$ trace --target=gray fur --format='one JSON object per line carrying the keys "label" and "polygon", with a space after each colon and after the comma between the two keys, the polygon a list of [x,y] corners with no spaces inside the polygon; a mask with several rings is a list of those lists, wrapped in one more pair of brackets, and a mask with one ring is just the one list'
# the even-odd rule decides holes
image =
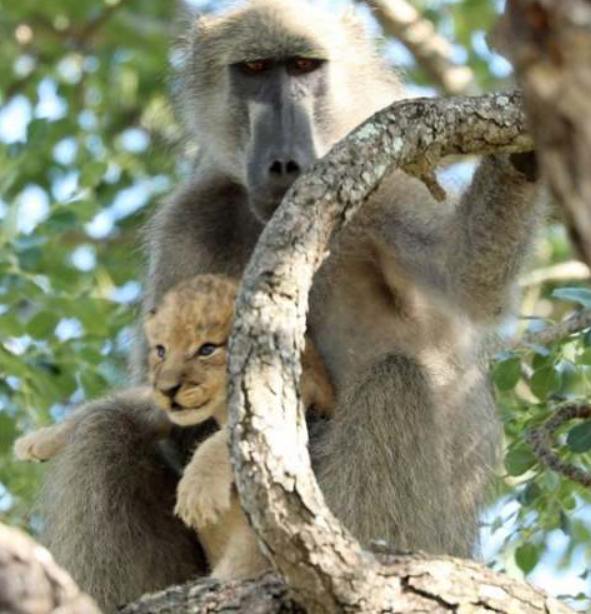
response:
{"label": "gray fur", "polygon": [[75,580],[92,594],[102,608],[111,610],[136,598],[148,589],[157,590],[202,574],[206,568],[204,556],[193,531],[184,526],[173,514],[178,476],[168,468],[159,455],[156,444],[163,436],[163,414],[151,405],[148,395],[132,390],[89,404],[72,417],[79,422],[68,445],[50,464],[50,470],[46,474],[40,503],[46,525],[43,538],[58,562],[64,564]]}
{"label": "gray fur", "polygon": [[[504,158],[487,158],[460,204],[436,204],[422,183],[399,172],[390,176],[332,246],[331,255],[316,277],[310,304],[310,332],[329,368],[338,396],[336,416],[312,445],[321,485],[333,510],[364,543],[382,538],[401,548],[469,555],[476,538],[477,516],[496,459],[501,434],[481,354],[489,328],[507,306],[513,283],[539,214],[534,207],[534,186]],[[262,134],[252,115],[257,108],[238,95],[227,65],[257,58],[284,58],[312,52],[326,60],[326,72],[306,119],[315,155],[320,155],[361,121],[402,94],[397,78],[386,70],[351,19],[338,20],[294,0],[255,0],[227,15],[199,21],[187,35],[182,98],[188,129],[202,146],[195,173],[170,201],[157,211],[146,232],[150,262],[144,308],[150,308],[178,281],[202,272],[240,275],[270,210],[260,211],[248,177],[252,156],[264,159],[265,146],[252,147],[253,134]],[[91,408],[91,418],[81,422],[74,446],[50,468],[46,485],[49,544],[60,562],[106,607],[189,576],[194,560],[184,534],[170,519],[173,493],[153,452],[154,435],[140,418],[142,407],[106,401]],[[140,342],[135,358],[136,378],[145,371],[145,352]],[[277,140],[293,136],[277,127]]]}

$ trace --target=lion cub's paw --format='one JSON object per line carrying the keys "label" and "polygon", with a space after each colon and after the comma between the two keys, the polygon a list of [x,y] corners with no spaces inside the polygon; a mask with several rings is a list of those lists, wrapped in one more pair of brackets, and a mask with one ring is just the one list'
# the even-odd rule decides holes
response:
{"label": "lion cub's paw", "polygon": [[58,426],[45,427],[17,439],[14,444],[14,455],[20,460],[33,461],[44,461],[52,458],[64,449],[66,442],[66,437],[64,431]]}
{"label": "lion cub's paw", "polygon": [[177,500],[174,512],[187,525],[196,529],[218,522],[220,515],[229,510],[231,505],[232,484],[225,481],[215,481],[206,479],[205,476],[196,471],[187,471],[192,468],[190,464],[178,485],[177,492]]}

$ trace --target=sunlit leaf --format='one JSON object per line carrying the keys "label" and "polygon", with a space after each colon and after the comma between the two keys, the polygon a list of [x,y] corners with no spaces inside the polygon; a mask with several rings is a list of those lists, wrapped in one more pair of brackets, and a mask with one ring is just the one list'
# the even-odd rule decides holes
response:
{"label": "sunlit leaf", "polygon": [[539,560],[539,548],[533,544],[529,543],[525,543],[517,548],[515,552],[515,560],[519,568],[527,575],[535,568]]}

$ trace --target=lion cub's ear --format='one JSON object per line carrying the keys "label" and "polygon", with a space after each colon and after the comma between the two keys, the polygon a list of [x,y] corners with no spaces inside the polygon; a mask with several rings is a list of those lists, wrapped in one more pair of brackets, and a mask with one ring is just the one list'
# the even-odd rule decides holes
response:
{"label": "lion cub's ear", "polygon": [[149,339],[153,322],[153,321],[158,312],[157,308],[151,308],[145,315],[143,319],[143,328],[146,335]]}

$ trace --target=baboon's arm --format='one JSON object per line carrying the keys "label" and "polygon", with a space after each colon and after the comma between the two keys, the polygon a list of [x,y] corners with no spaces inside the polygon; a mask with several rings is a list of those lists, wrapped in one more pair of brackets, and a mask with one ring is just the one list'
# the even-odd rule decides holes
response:
{"label": "baboon's arm", "polygon": [[538,222],[542,216],[539,208],[535,180],[536,176],[535,159],[533,153],[516,156],[489,156],[482,161],[454,216],[447,253],[447,267],[452,277],[451,288],[458,302],[477,320],[491,319],[498,316],[507,305],[510,291],[523,260],[531,244]]}

